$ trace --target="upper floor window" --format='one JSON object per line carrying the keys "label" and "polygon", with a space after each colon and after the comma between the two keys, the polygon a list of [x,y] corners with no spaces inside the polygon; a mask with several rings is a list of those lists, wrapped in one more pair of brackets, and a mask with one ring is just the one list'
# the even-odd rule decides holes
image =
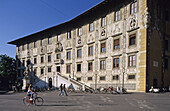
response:
{"label": "upper floor window", "polygon": [[130,35],[129,38],[129,46],[137,44],[136,43],[136,34],[132,34],[134,35]]}
{"label": "upper floor window", "polygon": [[165,40],[165,50],[169,50],[169,41],[167,40]]}
{"label": "upper floor window", "polygon": [[89,46],[88,51],[88,55],[91,56],[93,55],[93,46]]}
{"label": "upper floor window", "polygon": [[135,75],[133,73],[132,75],[128,75],[128,80],[134,80],[135,79]]}
{"label": "upper floor window", "polygon": [[88,62],[88,71],[92,71],[93,69],[93,62]]}
{"label": "upper floor window", "polygon": [[27,49],[30,49],[30,43],[27,44]]}
{"label": "upper floor window", "polygon": [[20,46],[18,46],[18,51],[20,51]]}
{"label": "upper floor window", "polygon": [[48,44],[52,44],[52,37],[48,37]]}
{"label": "upper floor window", "polygon": [[41,63],[44,63],[44,57],[42,55],[41,59]]}
{"label": "upper floor window", "polygon": [[44,42],[42,38],[40,41],[40,46],[43,46],[43,42]]}
{"label": "upper floor window", "polygon": [[94,30],[94,25],[95,24],[91,23],[89,25],[89,30],[90,32]]}
{"label": "upper floor window", "polygon": [[81,36],[82,34],[82,27],[80,28],[78,28],[78,36]]}
{"label": "upper floor window", "polygon": [[37,64],[37,58],[35,56],[34,60],[34,64]]}
{"label": "upper floor window", "polygon": [[71,37],[71,31],[68,31],[67,34],[67,39],[70,39]]}
{"label": "upper floor window", "polygon": [[106,16],[102,18],[101,19],[101,25],[102,27],[106,26]]}
{"label": "upper floor window", "polygon": [[37,68],[34,68],[34,76],[37,76]]}
{"label": "upper floor window", "polygon": [[77,65],[77,72],[81,72],[81,63],[80,63],[78,64]]}
{"label": "upper floor window", "polygon": [[119,67],[119,58],[114,58],[113,61],[113,68]]}
{"label": "upper floor window", "polygon": [[48,62],[51,62],[51,55],[48,55]]}
{"label": "upper floor window", "polygon": [[120,49],[119,39],[115,39],[114,42],[114,49]]}
{"label": "upper floor window", "polygon": [[169,21],[169,11],[167,9],[165,12],[165,20],[168,21]]}
{"label": "upper floor window", "polygon": [[51,67],[48,67],[48,72],[51,72]]}
{"label": "upper floor window", "polygon": [[136,56],[134,55],[130,55],[128,59],[128,66],[133,67],[131,66],[136,66]]}
{"label": "upper floor window", "polygon": [[57,37],[57,41],[60,41],[61,39],[59,34]]}
{"label": "upper floor window", "polygon": [[169,63],[168,58],[165,58],[165,69],[168,69],[168,65]]}
{"label": "upper floor window", "polygon": [[104,42],[105,43],[101,43],[101,53],[105,53],[106,51],[106,43]]}
{"label": "upper floor window", "polygon": [[61,58],[60,54],[56,54],[56,59],[60,59]]}
{"label": "upper floor window", "polygon": [[120,15],[121,17],[120,13],[120,9],[119,11],[115,12],[115,19],[113,20],[117,21],[120,20]]}
{"label": "upper floor window", "polygon": [[25,47],[24,49],[24,45],[22,45],[22,49],[24,52]]}
{"label": "upper floor window", "polygon": [[77,49],[77,58],[81,58],[81,49]]}
{"label": "upper floor window", "polygon": [[41,74],[44,74],[44,68],[41,68]]}
{"label": "upper floor window", "polygon": [[137,1],[133,2],[130,6],[130,14],[133,14],[137,12]]}
{"label": "upper floor window", "polygon": [[69,64],[67,64],[66,69],[66,73],[71,73],[71,65]]}
{"label": "upper floor window", "polygon": [[94,79],[92,77],[88,77],[88,81],[92,81]]}
{"label": "upper floor window", "polygon": [[67,54],[67,60],[70,60],[71,58],[71,51],[68,51]]}
{"label": "upper floor window", "polygon": [[106,68],[106,61],[105,60],[101,60],[100,63],[100,68],[101,70],[105,70]]}
{"label": "upper floor window", "polygon": [[38,47],[37,46],[37,42],[35,40],[34,42],[34,48]]}

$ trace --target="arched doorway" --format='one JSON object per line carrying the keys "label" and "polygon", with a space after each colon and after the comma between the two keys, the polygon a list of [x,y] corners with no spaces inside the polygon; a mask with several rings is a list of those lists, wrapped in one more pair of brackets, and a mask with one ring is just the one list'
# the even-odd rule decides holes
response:
{"label": "arched doorway", "polygon": [[52,86],[52,78],[49,78],[48,82],[50,83],[48,85],[51,90]]}

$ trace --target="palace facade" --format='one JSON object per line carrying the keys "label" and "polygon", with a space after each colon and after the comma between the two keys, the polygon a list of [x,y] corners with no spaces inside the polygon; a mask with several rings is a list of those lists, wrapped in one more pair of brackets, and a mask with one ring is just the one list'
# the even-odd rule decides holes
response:
{"label": "palace facade", "polygon": [[115,87],[118,86],[127,88],[128,90],[140,92],[146,92],[151,86],[158,87],[166,87],[170,86],[170,64],[169,66],[170,54],[169,42],[170,40],[170,12],[168,0],[160,1],[162,0],[105,0],[83,13],[71,20],[66,22],[30,35],[24,37],[10,42],[8,43],[16,45],[16,52],[18,71],[18,81],[24,86],[23,80],[26,67],[30,64],[29,77],[30,83],[40,87],[46,86],[49,87],[58,87],[63,79],[69,80],[70,78],[95,89],[99,87],[111,86]]}

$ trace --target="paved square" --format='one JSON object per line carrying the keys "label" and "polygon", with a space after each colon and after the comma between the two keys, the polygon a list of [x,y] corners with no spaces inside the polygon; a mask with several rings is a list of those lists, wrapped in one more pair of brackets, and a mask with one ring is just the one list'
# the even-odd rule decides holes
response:
{"label": "paved square", "polygon": [[69,96],[58,96],[59,92],[55,91],[50,91],[52,92],[46,91],[48,92],[39,92],[38,95],[44,99],[44,105],[42,106],[33,106],[35,105],[26,106],[23,104],[22,99],[26,94],[27,93],[19,93],[0,95],[0,111],[108,111],[106,110],[113,111],[123,111],[127,110],[132,111],[170,111],[170,93],[161,93],[157,94],[149,93],[142,93],[122,94],[118,95],[114,94],[97,94],[73,93],[69,93],[68,92]]}

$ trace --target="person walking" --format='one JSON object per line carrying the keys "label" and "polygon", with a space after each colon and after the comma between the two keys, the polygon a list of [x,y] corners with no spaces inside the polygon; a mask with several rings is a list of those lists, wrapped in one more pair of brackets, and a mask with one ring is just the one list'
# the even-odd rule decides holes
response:
{"label": "person walking", "polygon": [[64,83],[63,89],[66,96],[68,96],[66,90],[65,84]]}
{"label": "person walking", "polygon": [[61,82],[60,88],[60,90],[59,97],[61,94],[64,95],[63,92],[63,84]]}

